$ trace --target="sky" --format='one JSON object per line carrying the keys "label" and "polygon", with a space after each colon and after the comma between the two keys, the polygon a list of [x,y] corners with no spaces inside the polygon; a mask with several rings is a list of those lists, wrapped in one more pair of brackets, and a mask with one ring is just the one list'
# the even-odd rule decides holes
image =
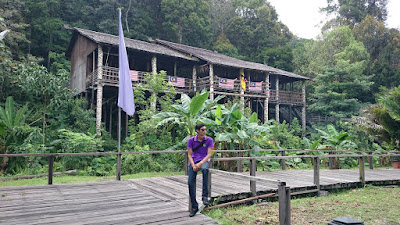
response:
{"label": "sky", "polygon": [[[321,21],[326,21],[327,17],[323,14],[319,12],[319,8],[324,7],[328,4],[326,0],[268,0],[275,8],[279,16],[279,20],[288,26],[289,30],[293,33],[299,37],[303,38],[314,39],[320,34],[321,26],[322,26]],[[387,27],[400,29],[400,0],[389,0],[387,6],[388,12]]]}

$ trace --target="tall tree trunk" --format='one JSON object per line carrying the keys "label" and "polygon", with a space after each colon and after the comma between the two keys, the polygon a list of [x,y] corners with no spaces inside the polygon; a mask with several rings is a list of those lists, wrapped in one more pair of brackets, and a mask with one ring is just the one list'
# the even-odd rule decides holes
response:
{"label": "tall tree trunk", "polygon": [[133,0],[129,0],[129,4],[126,14],[125,18],[126,28],[129,33],[128,19],[128,14],[130,10],[132,1]]}
{"label": "tall tree trunk", "polygon": [[183,24],[182,26],[180,22],[179,24],[178,35],[178,40],[179,44],[182,44],[183,34]]}

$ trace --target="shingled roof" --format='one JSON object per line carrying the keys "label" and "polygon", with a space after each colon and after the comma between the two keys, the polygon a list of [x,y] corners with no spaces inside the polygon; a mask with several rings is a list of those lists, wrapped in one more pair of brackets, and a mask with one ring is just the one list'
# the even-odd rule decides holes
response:
{"label": "shingled roof", "polygon": [[[175,51],[170,48],[160,45],[132,39],[125,38],[125,42],[126,48],[150,53],[157,54],[184,59],[192,61],[198,61],[197,59],[189,57],[177,51]],[[106,44],[117,46],[119,45],[119,37],[114,35],[103,33],[93,31],[80,28],[74,28],[73,30],[84,36],[97,43]],[[72,44],[71,42],[68,52],[72,51]]]}
{"label": "shingled roof", "polygon": [[242,60],[227,56],[214,51],[204,49],[190,46],[157,39],[156,43],[169,47],[182,53],[188,54],[194,56],[207,62],[213,64],[238,68],[242,68],[252,70],[262,71],[284,76],[301,80],[309,80],[310,78],[302,76],[289,72],[271,67],[264,64],[256,63]]}

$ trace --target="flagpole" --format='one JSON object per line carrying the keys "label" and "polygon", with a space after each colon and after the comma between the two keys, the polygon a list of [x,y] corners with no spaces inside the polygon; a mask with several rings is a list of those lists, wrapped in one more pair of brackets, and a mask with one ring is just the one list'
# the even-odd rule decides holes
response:
{"label": "flagpole", "polygon": [[118,154],[119,152],[117,159],[117,175],[116,180],[120,181],[121,179],[121,153],[120,155],[121,149],[120,151],[121,145],[121,109],[122,108],[118,107]]}
{"label": "flagpole", "polygon": [[121,109],[125,111],[127,115],[133,116],[135,110],[134,99],[131,79],[130,76],[130,71],[128,58],[126,50],[123,32],[121,18],[121,8],[118,9],[119,13],[119,65],[118,98],[118,146],[117,169],[117,175],[116,179],[121,181],[121,149],[120,151],[121,145]]}

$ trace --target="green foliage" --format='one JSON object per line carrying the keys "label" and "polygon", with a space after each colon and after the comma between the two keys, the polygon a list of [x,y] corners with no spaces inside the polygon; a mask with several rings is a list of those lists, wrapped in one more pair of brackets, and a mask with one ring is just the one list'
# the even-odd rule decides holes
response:
{"label": "green foliage", "polygon": [[338,132],[335,127],[331,124],[327,124],[326,130],[322,130],[318,129],[317,130],[320,134],[323,141],[323,144],[318,147],[318,149],[331,150],[357,149],[357,147],[354,142],[350,141],[350,137],[349,133],[344,131]]}
{"label": "green foliage", "polygon": [[311,103],[309,110],[313,113],[332,116],[339,118],[346,117],[350,117],[358,114],[363,102],[367,101],[370,94],[370,90],[372,83],[369,76],[364,74],[367,65],[368,55],[365,48],[362,43],[356,41],[351,31],[348,27],[340,27],[328,33],[324,34],[324,40],[314,43],[320,47],[318,51],[325,52],[329,52],[332,54],[319,54],[319,60],[324,61],[319,68],[321,72],[315,79],[315,92],[311,94]]}
{"label": "green foliage", "polygon": [[238,58],[243,58],[243,56],[239,55],[238,50],[234,45],[232,45],[228,38],[227,38],[225,34],[224,35],[223,33],[218,36],[213,48],[215,50],[219,53],[233,57]]}
{"label": "green foliage", "polygon": [[161,13],[163,20],[163,32],[160,36],[168,40],[175,42],[185,44],[190,44],[193,46],[206,46],[209,44],[210,36],[209,4],[204,0],[163,0],[161,3]]}
{"label": "green foliage", "polygon": [[[72,132],[72,131],[64,129],[60,129],[58,132],[59,138],[52,143],[53,146],[56,151],[62,153],[75,153],[94,152],[98,152],[103,150],[104,141],[98,138],[97,138],[95,134],[88,134]],[[99,160],[93,161],[97,157],[87,156],[83,156],[81,157],[61,157],[60,162],[62,163],[65,170],[76,169],[86,170],[89,166],[93,167],[92,163],[97,162]],[[95,173],[92,168],[88,168],[90,172]]]}
{"label": "green foliage", "polygon": [[285,121],[281,123],[276,123],[276,121],[272,120],[268,122],[270,125],[270,132],[267,136],[262,136],[259,138],[262,144],[260,147],[263,149],[302,149],[302,141],[301,137],[302,133],[302,129],[296,117],[292,122],[292,124],[290,124]]}
{"label": "green foliage", "polygon": [[378,0],[374,1],[364,0],[358,0],[336,1],[328,0],[328,6],[321,9],[328,14],[333,14],[337,16],[333,20],[338,22],[339,25],[348,25],[353,26],[359,23],[368,15],[369,15],[380,21],[385,21],[387,17],[387,6],[388,0]]}
{"label": "green foliage", "polygon": [[[378,98],[378,103],[366,109],[365,115],[369,122],[366,126],[367,132],[384,141],[389,144],[389,148],[393,148],[398,149],[400,148],[400,110],[400,86],[389,92],[385,92]],[[367,126],[370,124],[374,125],[376,126]]]}
{"label": "green foliage", "polygon": [[269,127],[265,125],[259,125],[258,122],[256,113],[254,113],[248,118],[244,115],[242,113],[238,107],[238,104],[234,103],[229,109],[223,105],[218,105],[214,113],[215,123],[213,129],[215,137],[215,142],[221,142],[221,149],[249,149],[253,147],[258,147],[258,145],[256,137],[261,136],[269,132]]}
{"label": "green foliage", "polygon": [[187,132],[187,135],[194,136],[194,128],[197,123],[202,122],[206,124],[212,124],[215,122],[207,118],[207,116],[209,113],[209,109],[219,101],[222,97],[220,96],[213,100],[207,99],[209,95],[209,92],[205,92],[201,94],[197,93],[195,97],[191,98],[185,94],[181,94],[181,104],[176,104],[172,105],[174,112],[162,112],[157,114],[152,117],[154,119],[161,119],[161,120],[156,127],[162,126],[167,124],[171,124],[182,125]]}
{"label": "green foliage", "polygon": [[248,59],[262,63],[269,63],[269,65],[275,65],[282,69],[291,69],[285,67],[289,64],[282,62],[286,59],[291,59],[287,56],[291,54],[291,51],[278,52],[273,50],[281,48],[283,50],[285,46],[293,36],[285,25],[279,22],[278,21],[278,16],[274,8],[267,1],[233,1],[235,15],[229,19],[229,23],[224,32],[232,44],[239,50],[239,54],[244,56]]}

